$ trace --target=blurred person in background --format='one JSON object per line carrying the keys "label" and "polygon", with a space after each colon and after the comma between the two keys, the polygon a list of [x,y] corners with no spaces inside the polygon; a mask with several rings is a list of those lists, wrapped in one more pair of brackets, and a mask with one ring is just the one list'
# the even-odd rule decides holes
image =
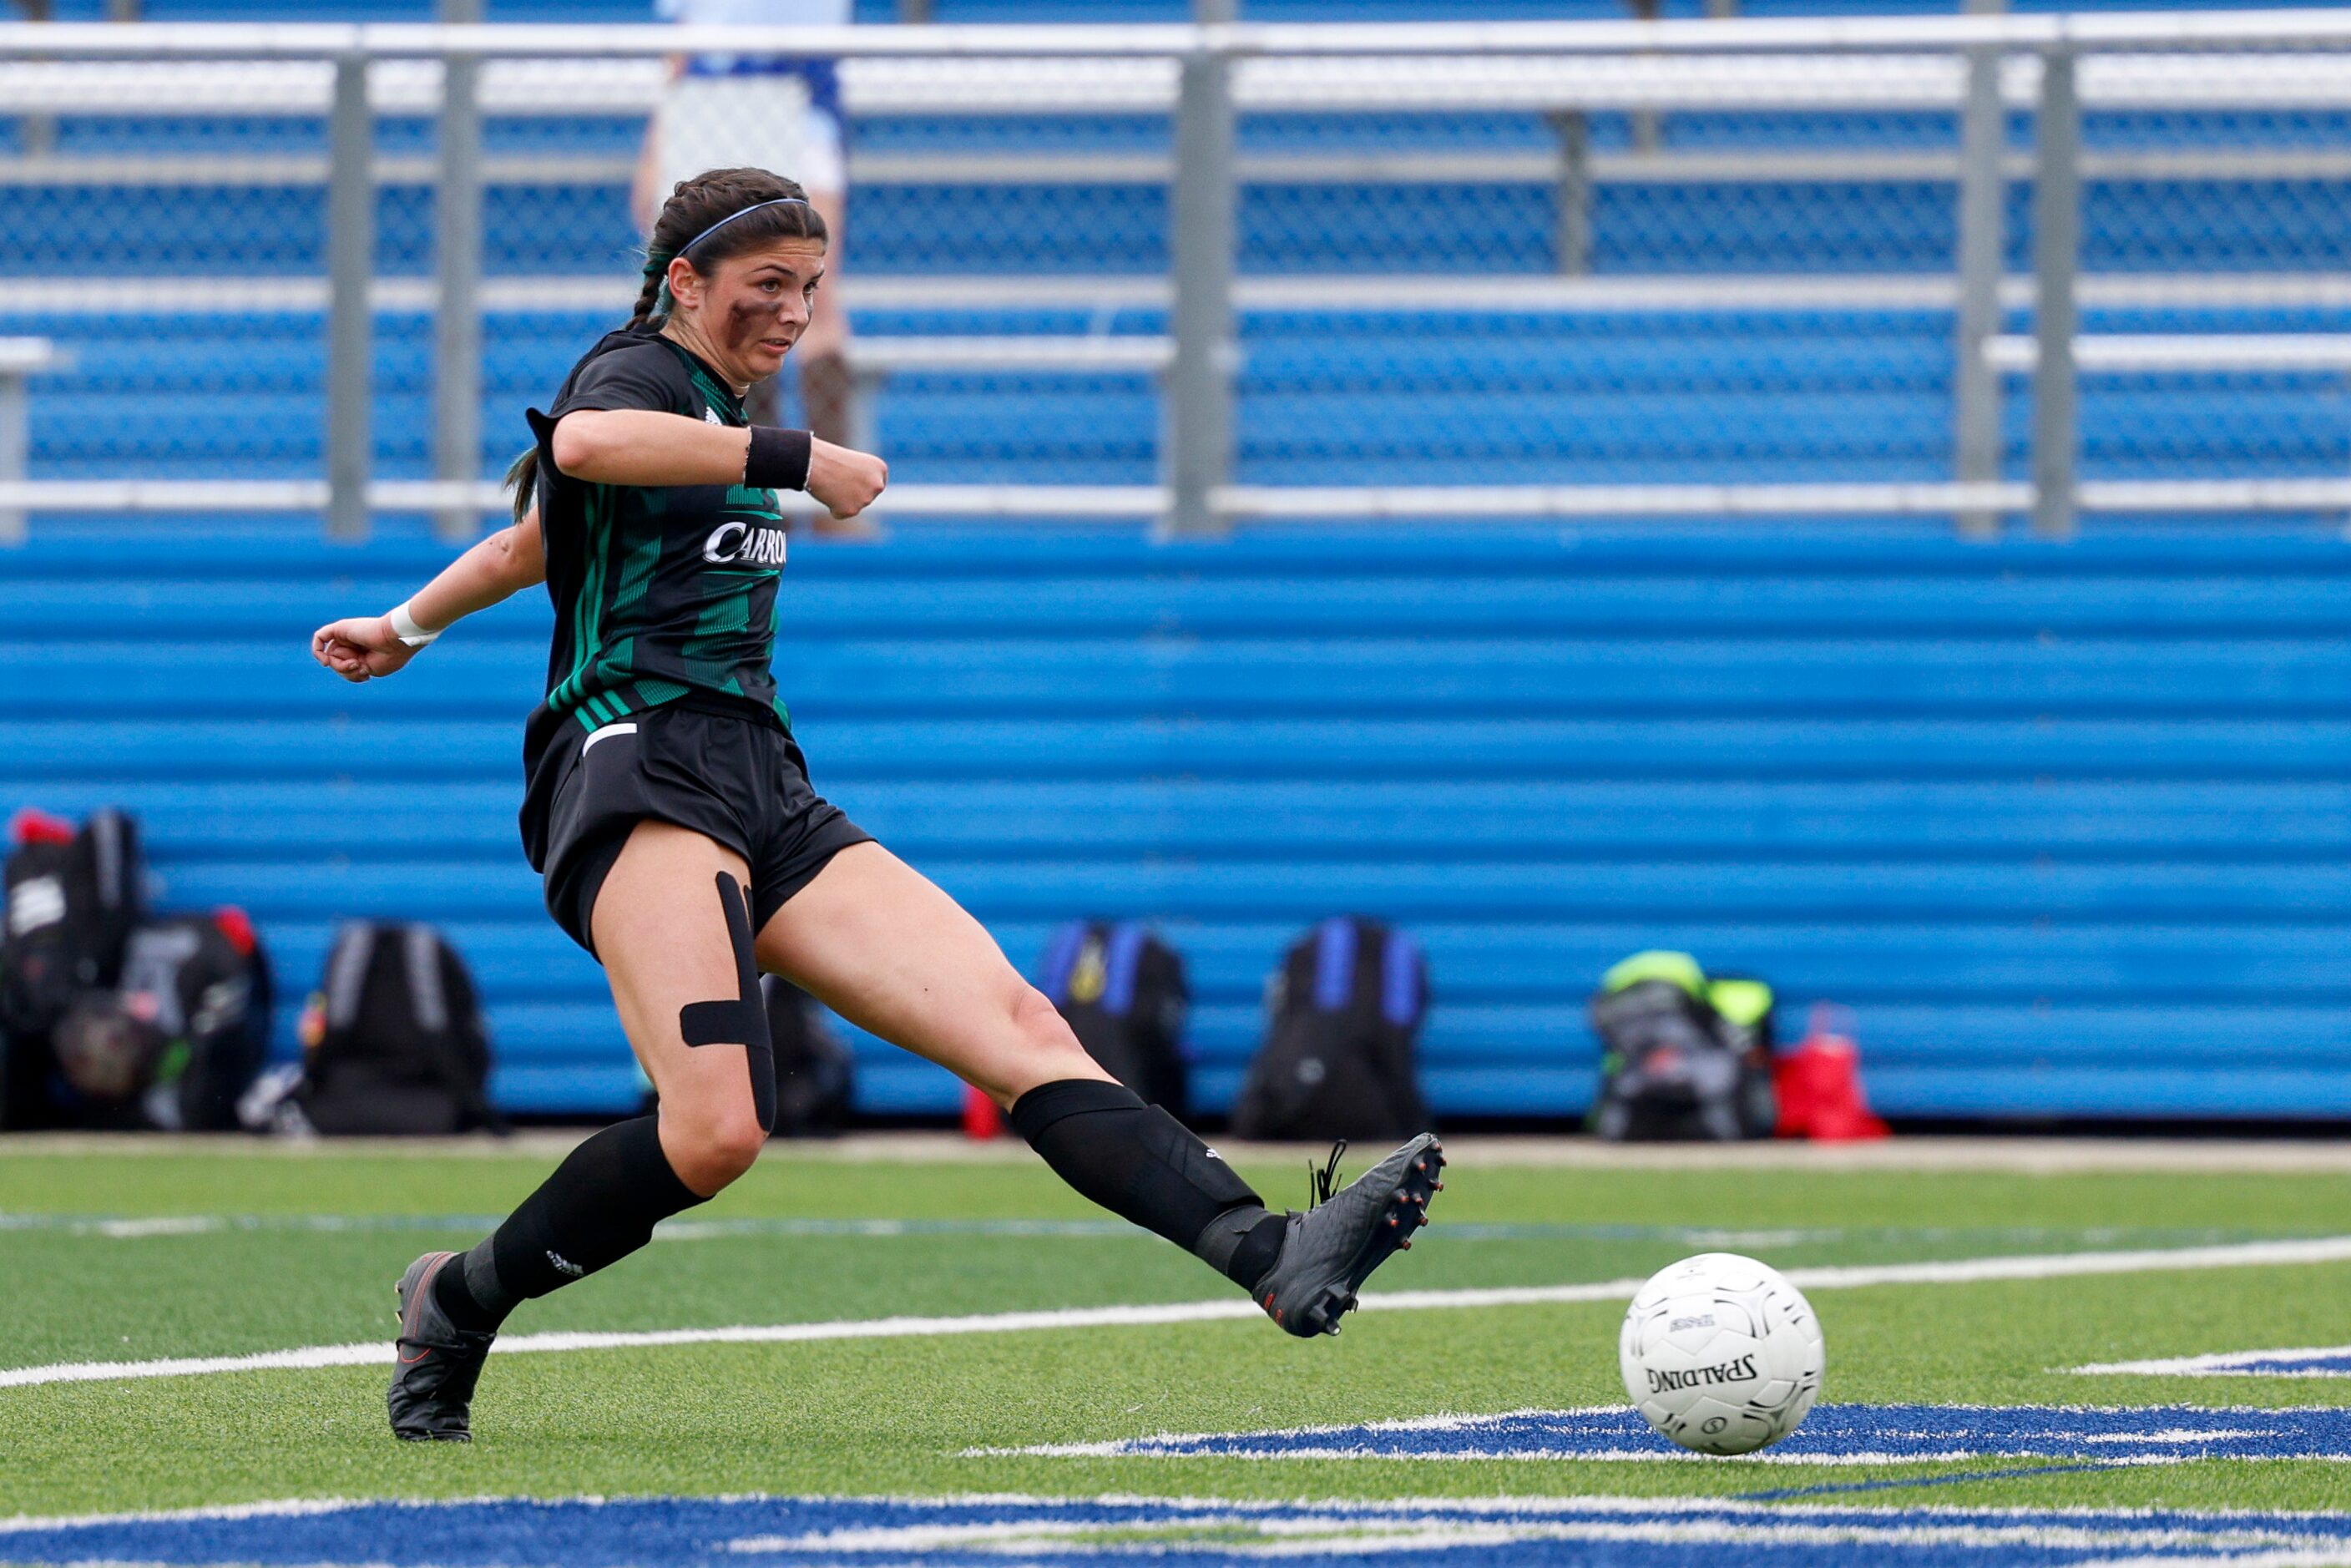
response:
{"label": "blurred person in background", "polygon": [[[820,439],[848,445],[854,389],[845,355],[850,325],[840,305],[847,185],[845,129],[836,60],[822,56],[705,55],[673,57],[669,80],[648,130],[632,192],[632,212],[641,233],[650,234],[661,209],[680,183],[706,170],[747,166],[781,171],[805,190],[829,236],[827,287],[815,298],[813,317],[796,347],[805,426]],[[690,26],[840,27],[852,24],[853,0],[654,0],[657,16]],[[778,382],[755,387],[750,414],[760,423],[780,419]],[[820,515],[820,528],[839,521]]]}

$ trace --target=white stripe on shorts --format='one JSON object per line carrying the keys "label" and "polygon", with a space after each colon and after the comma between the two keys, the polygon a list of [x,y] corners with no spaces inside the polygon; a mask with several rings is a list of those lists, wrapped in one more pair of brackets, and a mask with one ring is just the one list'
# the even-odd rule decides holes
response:
{"label": "white stripe on shorts", "polygon": [[601,740],[612,736],[636,733],[639,725],[634,721],[622,721],[604,726],[591,732],[583,743],[582,755]]}

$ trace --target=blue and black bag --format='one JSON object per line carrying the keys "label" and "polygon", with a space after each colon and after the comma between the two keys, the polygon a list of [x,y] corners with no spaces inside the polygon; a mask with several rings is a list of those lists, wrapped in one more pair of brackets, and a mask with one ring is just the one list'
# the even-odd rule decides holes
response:
{"label": "blue and black bag", "polygon": [[1426,1110],[1416,1078],[1415,1048],[1428,1000],[1426,964],[1419,946],[1411,936],[1364,917],[1326,919],[1291,946],[1267,988],[1268,1034],[1245,1079],[1233,1116],[1233,1132],[1245,1138],[1281,1140],[1398,1140],[1426,1129]]}
{"label": "blue and black bag", "polygon": [[1188,1008],[1188,993],[1182,957],[1137,922],[1072,921],[1059,928],[1048,943],[1040,985],[1092,1058],[1116,1079],[1181,1122],[1188,1115],[1188,1081],[1181,1042]]}

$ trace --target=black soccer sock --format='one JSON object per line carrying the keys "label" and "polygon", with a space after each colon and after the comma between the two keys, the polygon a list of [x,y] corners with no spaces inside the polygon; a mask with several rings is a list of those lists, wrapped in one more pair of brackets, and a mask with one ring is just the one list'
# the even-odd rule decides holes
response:
{"label": "black soccer sock", "polygon": [[1040,1086],[1021,1096],[1009,1109],[1009,1123],[1068,1185],[1102,1207],[1192,1251],[1247,1289],[1253,1288],[1277,1254],[1287,1221],[1268,1213],[1257,1193],[1197,1138],[1159,1106],[1147,1106],[1134,1092],[1118,1083],[1092,1080],[1063,1080]]}
{"label": "black soccer sock", "polygon": [[656,1116],[644,1116],[605,1128],[579,1145],[493,1234],[436,1276],[435,1301],[459,1328],[494,1331],[519,1301],[542,1296],[620,1260],[647,1243],[658,1221],[707,1200],[682,1183],[660,1146]]}

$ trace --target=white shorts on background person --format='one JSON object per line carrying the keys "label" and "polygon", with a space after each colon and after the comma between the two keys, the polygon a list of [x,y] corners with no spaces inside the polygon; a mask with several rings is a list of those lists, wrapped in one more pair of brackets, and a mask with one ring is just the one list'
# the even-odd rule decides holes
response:
{"label": "white shorts on background person", "polygon": [[[810,193],[840,193],[846,191],[845,137],[837,102],[820,101],[831,96],[831,60],[701,56],[692,58],[667,85],[656,111],[660,173],[663,190],[711,168],[761,167],[801,183]],[[843,27],[852,21],[853,0],[655,0],[657,15],[686,26]]]}
{"label": "white shorts on background person", "polygon": [[838,117],[812,104],[806,80],[793,73],[759,71],[725,75],[679,74],[666,85],[656,113],[661,191],[673,190],[677,183],[715,168],[758,167],[797,181],[812,193],[840,193],[847,188],[843,140]]}

